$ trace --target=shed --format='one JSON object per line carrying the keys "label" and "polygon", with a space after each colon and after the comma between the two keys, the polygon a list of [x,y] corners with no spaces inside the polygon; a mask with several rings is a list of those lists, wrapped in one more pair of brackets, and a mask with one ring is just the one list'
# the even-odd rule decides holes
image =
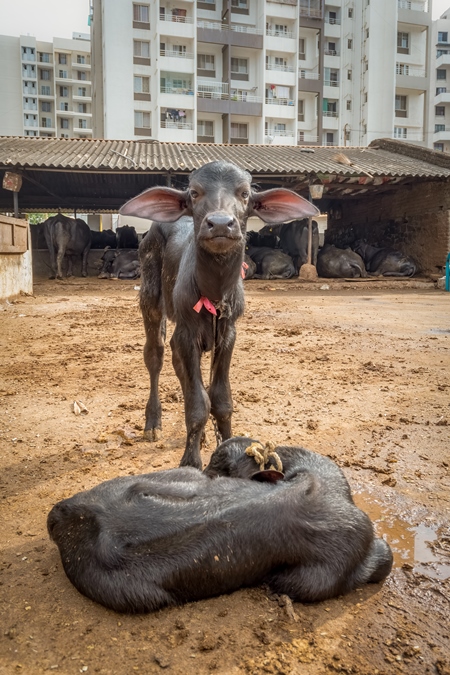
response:
{"label": "shed", "polygon": [[[251,171],[256,188],[283,186],[307,196],[309,185],[323,184],[323,198],[314,203],[329,215],[326,241],[342,246],[362,237],[373,244],[401,247],[404,252],[415,257],[424,272],[435,273],[443,266],[450,246],[450,156],[397,140],[380,139],[365,147],[322,147],[161,143],[153,140],[123,141],[92,139],[65,139],[0,137],[0,170],[21,173],[23,184],[19,196],[19,207],[23,212],[56,210],[98,212],[116,212],[125,201],[150,186],[162,184],[184,187],[191,170],[216,159],[229,160]],[[12,212],[12,194],[1,189],[0,194],[0,212]]]}

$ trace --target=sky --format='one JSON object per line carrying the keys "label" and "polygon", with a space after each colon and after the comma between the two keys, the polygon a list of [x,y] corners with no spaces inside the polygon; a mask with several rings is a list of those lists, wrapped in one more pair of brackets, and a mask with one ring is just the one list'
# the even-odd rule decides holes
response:
{"label": "sky", "polygon": [[[73,32],[89,33],[87,22],[89,11],[89,0],[0,0],[0,34],[16,36],[30,34],[43,41],[50,41],[55,37],[71,38]],[[433,19],[437,19],[446,10],[450,7],[450,0],[433,0]]]}

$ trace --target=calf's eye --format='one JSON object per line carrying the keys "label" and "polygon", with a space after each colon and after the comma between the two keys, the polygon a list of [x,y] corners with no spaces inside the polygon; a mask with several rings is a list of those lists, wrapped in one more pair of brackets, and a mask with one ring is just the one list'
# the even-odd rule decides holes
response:
{"label": "calf's eye", "polygon": [[191,190],[190,193],[191,198],[195,198],[194,199],[198,197],[198,192],[194,190]]}
{"label": "calf's eye", "polygon": [[248,198],[250,193],[248,192],[250,191],[246,191],[242,192],[242,198],[246,199]]}

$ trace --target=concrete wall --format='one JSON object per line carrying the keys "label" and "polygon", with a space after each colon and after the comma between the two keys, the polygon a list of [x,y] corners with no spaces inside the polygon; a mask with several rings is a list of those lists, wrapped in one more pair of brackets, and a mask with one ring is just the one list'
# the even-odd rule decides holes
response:
{"label": "concrete wall", "polygon": [[[0,301],[4,301],[18,295],[22,292],[31,294],[33,290],[31,241],[30,234],[26,235],[26,231],[22,227],[26,240],[23,248],[28,249],[21,252],[2,252],[0,249]],[[5,227],[5,232],[9,229],[12,223],[17,222],[23,227],[26,221],[17,221],[11,217],[7,219],[0,215],[0,227]],[[1,237],[1,242],[5,245],[0,247],[6,251],[7,247],[5,243],[7,237]]]}
{"label": "concrete wall", "polygon": [[450,190],[448,185],[440,182],[428,182],[401,188],[377,197],[367,197],[356,200],[345,200],[333,202],[332,208],[334,212],[339,204],[343,216],[339,219],[329,215],[326,242],[342,246],[348,245],[358,238],[365,238],[371,245],[390,246],[414,257],[423,273],[437,273],[444,264],[450,248]]}

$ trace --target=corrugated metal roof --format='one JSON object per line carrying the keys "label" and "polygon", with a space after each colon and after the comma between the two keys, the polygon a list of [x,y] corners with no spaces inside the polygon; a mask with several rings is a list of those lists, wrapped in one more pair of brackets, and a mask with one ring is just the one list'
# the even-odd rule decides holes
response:
{"label": "corrugated metal roof", "polygon": [[[318,175],[329,174],[346,177],[369,173],[373,176],[432,178],[445,178],[450,176],[450,158],[439,153],[399,141],[381,139],[366,147],[320,147],[261,145],[237,145],[162,143],[150,140],[129,141],[119,140],[0,137],[0,168],[32,168],[36,169],[111,172],[153,172],[170,171],[178,173],[186,173],[216,159],[226,159],[258,175]],[[343,155],[352,165],[337,161],[339,155]]]}

